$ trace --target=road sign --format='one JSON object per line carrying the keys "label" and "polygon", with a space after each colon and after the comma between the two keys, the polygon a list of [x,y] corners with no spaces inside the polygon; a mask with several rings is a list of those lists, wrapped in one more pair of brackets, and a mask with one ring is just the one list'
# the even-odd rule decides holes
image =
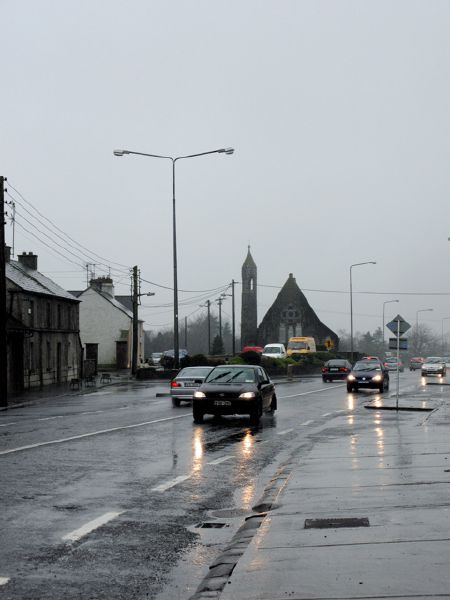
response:
{"label": "road sign", "polygon": [[325,341],[325,348],[326,346],[327,350],[331,350],[334,346],[334,343],[332,339],[331,338],[327,338]]}
{"label": "road sign", "polygon": [[406,338],[389,338],[389,349],[392,350],[396,350],[397,348],[397,342],[399,345],[399,350],[407,350],[408,348],[408,339]]}
{"label": "road sign", "polygon": [[385,325],[393,334],[397,336],[398,334],[401,336],[405,334],[412,326],[404,320],[399,314],[393,320]]}

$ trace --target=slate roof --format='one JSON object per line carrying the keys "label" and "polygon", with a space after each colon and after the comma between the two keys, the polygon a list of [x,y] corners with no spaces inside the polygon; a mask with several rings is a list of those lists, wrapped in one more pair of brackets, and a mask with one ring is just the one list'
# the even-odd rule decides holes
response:
{"label": "slate roof", "polygon": [[115,298],[118,301],[129,310],[131,311],[133,310],[133,306],[132,297],[128,295],[116,295]]}
{"label": "slate roof", "polygon": [[6,278],[26,292],[57,297],[76,302],[80,302],[71,293],[65,290],[57,284],[36,270],[30,269],[17,261],[11,260],[5,264]]}

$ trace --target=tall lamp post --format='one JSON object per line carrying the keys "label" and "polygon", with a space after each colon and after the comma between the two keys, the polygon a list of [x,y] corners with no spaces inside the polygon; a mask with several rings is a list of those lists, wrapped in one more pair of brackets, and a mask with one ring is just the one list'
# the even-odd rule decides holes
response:
{"label": "tall lamp post", "polygon": [[397,299],[393,299],[395,300],[391,300],[383,302],[383,312],[382,323],[383,343],[383,354],[385,351],[385,305],[388,303],[397,303],[400,301]]}
{"label": "tall lamp post", "polygon": [[442,323],[441,322],[442,327],[441,332],[441,351],[443,356],[444,354],[444,321],[450,319],[450,317],[446,317],[441,319]]}
{"label": "tall lamp post", "polygon": [[138,152],[122,149],[117,149],[113,151],[114,155],[120,157],[126,155],[136,155],[169,160],[172,162],[172,184],[173,222],[172,226],[173,232],[173,264],[174,298],[174,367],[179,368],[179,337],[178,314],[178,287],[177,264],[176,222],[175,170],[176,162],[183,159],[193,158],[211,154],[222,153],[229,155],[234,153],[234,148],[222,148],[216,150],[188,155],[174,157]]}
{"label": "tall lamp post", "polygon": [[352,289],[352,269],[353,267],[365,265],[370,264],[376,264],[376,261],[365,261],[367,262],[356,263],[351,265],[350,268],[350,307],[351,329],[351,357],[352,363],[354,358],[353,345],[353,312]]}

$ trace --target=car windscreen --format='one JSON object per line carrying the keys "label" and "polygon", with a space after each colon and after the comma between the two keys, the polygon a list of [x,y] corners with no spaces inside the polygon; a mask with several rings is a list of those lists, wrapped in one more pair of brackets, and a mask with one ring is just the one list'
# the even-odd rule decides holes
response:
{"label": "car windscreen", "polygon": [[439,363],[443,362],[442,358],[440,357],[429,357],[424,361],[427,363]]}
{"label": "car windscreen", "polygon": [[194,367],[188,368],[190,367],[182,369],[179,373],[178,372],[177,378],[182,377],[204,377],[211,371],[210,367]]}
{"label": "car windscreen", "polygon": [[346,361],[344,360],[340,360],[337,359],[333,360],[329,360],[326,364],[326,366],[331,367],[343,367],[347,365]]}
{"label": "car windscreen", "polygon": [[371,362],[357,362],[353,367],[353,371],[372,371],[381,370],[381,367],[379,363],[375,363],[374,361],[369,361]]}
{"label": "car windscreen", "polygon": [[237,368],[217,367],[209,374],[205,381],[207,383],[255,383],[255,372],[253,369],[245,368]]}
{"label": "car windscreen", "polygon": [[295,350],[307,349],[307,344],[304,342],[289,342],[288,345],[288,349]]}
{"label": "car windscreen", "polygon": [[281,349],[278,347],[268,347],[264,348],[264,353],[267,354],[277,354],[281,353]]}

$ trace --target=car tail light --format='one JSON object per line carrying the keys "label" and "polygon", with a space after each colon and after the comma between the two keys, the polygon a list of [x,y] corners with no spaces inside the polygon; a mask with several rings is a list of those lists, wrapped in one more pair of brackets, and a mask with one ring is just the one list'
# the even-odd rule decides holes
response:
{"label": "car tail light", "polygon": [[178,388],[182,387],[181,384],[175,381],[172,381],[171,384],[171,388]]}
{"label": "car tail light", "polygon": [[322,372],[328,372],[329,369],[327,367],[323,367],[322,370]]}
{"label": "car tail light", "polygon": [[342,372],[348,372],[349,370],[350,369],[343,367],[345,368],[342,368],[338,369]]}

